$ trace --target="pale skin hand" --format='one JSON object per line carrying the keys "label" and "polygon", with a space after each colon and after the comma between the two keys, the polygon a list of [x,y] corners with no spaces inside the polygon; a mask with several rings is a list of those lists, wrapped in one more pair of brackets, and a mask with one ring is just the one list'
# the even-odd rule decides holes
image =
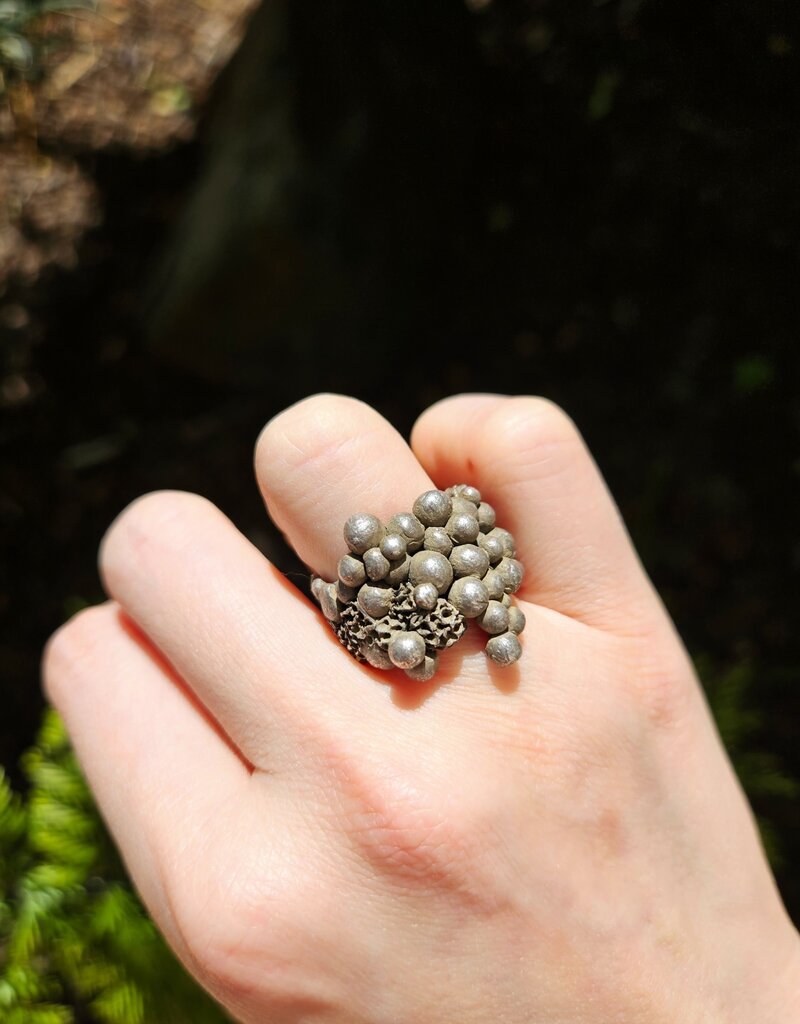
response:
{"label": "pale skin hand", "polygon": [[491,666],[470,633],[447,657],[430,685],[359,666],[340,646],[320,615],[205,499],[182,493],[149,494],[121,514],[102,543],[101,568],[110,601],[71,620],[49,643],[43,668],[46,691],[64,717],[84,768],[146,905],[187,967],[239,1020],[256,1024],[453,1024],[643,1024],[653,1022],[782,1022],[800,1020],[800,946],[775,889],[751,816],[716,734],[689,661],[634,552],[605,486],[570,420],[545,400],[472,395],[435,404],[415,425],[411,450],[377,413],[352,399],[317,395],[270,421],[256,447],[256,474],[272,517],[310,568],[331,579],[343,547],[340,525],[355,510],[389,517],[434,484],[475,483],[515,535],[528,572],[520,597],[528,621],[520,663],[506,670]]}

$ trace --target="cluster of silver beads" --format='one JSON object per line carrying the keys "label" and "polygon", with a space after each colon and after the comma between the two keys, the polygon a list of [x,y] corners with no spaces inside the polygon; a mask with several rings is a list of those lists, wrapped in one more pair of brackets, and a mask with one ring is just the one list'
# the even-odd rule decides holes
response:
{"label": "cluster of silver beads", "polygon": [[482,500],[478,489],[463,483],[445,490],[428,490],[417,498],[410,513],[399,513],[384,523],[368,512],[352,515],[344,525],[344,539],[350,552],[339,561],[336,583],[313,577],[312,592],[339,639],[354,657],[379,669],[402,668],[411,679],[427,681],[436,673],[439,652],[460,640],[470,619],[489,635],[485,649],[488,656],[499,665],[512,665],[521,655],[520,637],[526,618],[511,597],[521,586],[524,569],[517,558],[512,534],[496,525],[494,508]]}

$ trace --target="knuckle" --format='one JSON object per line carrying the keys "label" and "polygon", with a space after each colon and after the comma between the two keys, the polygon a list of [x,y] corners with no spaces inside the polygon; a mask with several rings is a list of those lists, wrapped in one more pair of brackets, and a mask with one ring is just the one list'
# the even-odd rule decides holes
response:
{"label": "knuckle", "polygon": [[398,798],[397,786],[375,786],[365,806],[352,816],[349,831],[369,860],[394,874],[410,878],[429,878],[439,875],[454,857],[460,840],[445,816],[435,808],[432,801],[410,798],[406,791]]}
{"label": "knuckle", "polygon": [[190,840],[191,856],[187,856],[188,847],[178,851],[162,844],[157,860],[162,888],[172,924],[179,941],[197,973],[203,977],[217,969],[221,951],[228,951],[240,937],[234,930],[241,918],[242,907],[232,883],[226,880],[224,874],[214,867],[213,858],[207,849],[199,848]]}
{"label": "knuckle", "polygon": [[503,447],[500,456],[503,477],[512,481],[544,479],[568,470],[585,456],[585,444],[573,421],[563,410],[548,399],[525,396],[508,400],[489,417],[483,434],[485,445],[492,445],[483,453],[488,464],[497,464],[498,454],[494,439],[499,436],[503,438]]}
{"label": "knuckle", "polygon": [[204,977],[218,971],[221,981],[232,982],[225,974],[231,950],[241,941],[237,928],[241,909],[228,892],[224,892],[205,864],[187,868],[186,864],[171,866],[169,862],[162,861],[161,868],[164,889],[174,929],[196,972]]}
{"label": "knuckle", "polygon": [[341,920],[342,907],[328,908],[326,889],[310,898],[300,884],[292,885],[293,869],[286,865],[271,865],[271,870],[245,862],[232,871],[229,860],[214,867],[207,862],[188,874],[183,863],[165,871],[172,922],[193,971],[218,998],[238,1002],[252,996],[263,1009],[265,1001],[272,1008],[319,1010],[326,1008],[314,964],[323,960],[314,956],[316,945],[323,955],[341,938],[327,935],[325,922]]}
{"label": "knuckle", "polygon": [[549,399],[541,397],[522,396],[511,400],[501,413],[505,419],[505,428],[509,435],[520,443],[526,442],[561,444],[567,443],[572,444],[580,441],[580,434],[573,420],[562,408]]}
{"label": "knuckle", "polygon": [[346,774],[344,811],[346,833],[358,857],[380,875],[399,885],[449,891],[460,895],[472,904],[491,889],[482,883],[487,858],[493,848],[496,817],[502,802],[496,791],[487,797],[485,783],[466,787],[461,779],[448,784],[412,773],[407,767],[396,769],[385,767],[371,772],[351,763]]}
{"label": "knuckle", "polygon": [[623,692],[628,703],[649,728],[662,732],[672,732],[679,728],[694,712],[699,689],[687,660],[681,651],[672,651],[648,638],[634,643],[630,667],[623,675]]}
{"label": "knuckle", "polygon": [[96,648],[103,630],[107,627],[110,617],[116,614],[115,606],[109,603],[82,609],[50,637],[43,651],[41,671],[43,688],[48,700],[56,706],[62,705],[66,695],[86,671],[86,665]]}
{"label": "knuckle", "polygon": [[218,516],[220,511],[207,499],[194,493],[177,491],[155,491],[142,496],[134,501],[122,511],[108,529],[100,545],[99,560],[101,574],[109,590],[113,593],[119,580],[124,579],[132,560],[146,560],[156,544],[168,543],[171,547],[178,548],[192,542],[190,532],[186,528],[187,521],[206,516]]}
{"label": "knuckle", "polygon": [[370,419],[375,418],[377,414],[360,400],[339,394],[321,393],[302,400],[271,419],[262,430],[255,445],[255,462],[258,475],[270,475],[270,468],[276,466],[297,469],[324,459],[360,436]]}

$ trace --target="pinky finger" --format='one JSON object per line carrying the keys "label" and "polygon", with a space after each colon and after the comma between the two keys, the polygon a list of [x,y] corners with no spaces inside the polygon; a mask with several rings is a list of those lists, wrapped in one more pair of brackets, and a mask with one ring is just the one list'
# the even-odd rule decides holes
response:
{"label": "pinky finger", "polygon": [[248,767],[163,664],[112,602],[80,612],[50,639],[43,658],[43,681],[45,692],[63,718],[83,770],[135,884],[152,915],[178,951],[186,954],[185,944],[171,910],[169,866],[177,863],[187,843],[197,840],[210,821],[220,821],[221,809],[232,804],[237,793],[244,793],[249,776]]}

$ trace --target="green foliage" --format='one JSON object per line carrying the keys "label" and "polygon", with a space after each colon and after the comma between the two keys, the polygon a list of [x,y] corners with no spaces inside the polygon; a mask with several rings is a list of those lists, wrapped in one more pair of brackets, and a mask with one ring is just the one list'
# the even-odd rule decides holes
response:
{"label": "green foliage", "polygon": [[0,0],[0,89],[4,80],[23,74],[29,74],[36,66],[42,43],[37,31],[37,24],[43,16],[53,13],[64,13],[81,9],[94,9],[95,0]]}
{"label": "green foliage", "polygon": [[[706,691],[721,737],[743,787],[756,809],[772,800],[797,799],[800,794],[800,783],[786,772],[779,760],[771,751],[759,749],[758,742],[764,727],[764,716],[757,706],[755,696],[757,674],[752,661],[744,660],[724,670],[716,669],[708,657],[699,657],[696,663]],[[770,821],[759,814],[759,824],[764,845],[773,867],[782,861],[780,840]]]}
{"label": "green foliage", "polygon": [[754,353],[737,361],[734,367],[734,387],[740,393],[747,393],[768,387],[773,381],[775,377],[775,368],[769,357],[759,353]]}
{"label": "green foliage", "polygon": [[6,1024],[75,1024],[79,1021],[115,1024],[216,1024],[227,1019],[181,969],[133,893],[112,843],[100,819],[57,714],[47,710],[34,747],[23,758],[23,768],[30,787],[25,800],[13,792],[0,769],[0,1019]]}

